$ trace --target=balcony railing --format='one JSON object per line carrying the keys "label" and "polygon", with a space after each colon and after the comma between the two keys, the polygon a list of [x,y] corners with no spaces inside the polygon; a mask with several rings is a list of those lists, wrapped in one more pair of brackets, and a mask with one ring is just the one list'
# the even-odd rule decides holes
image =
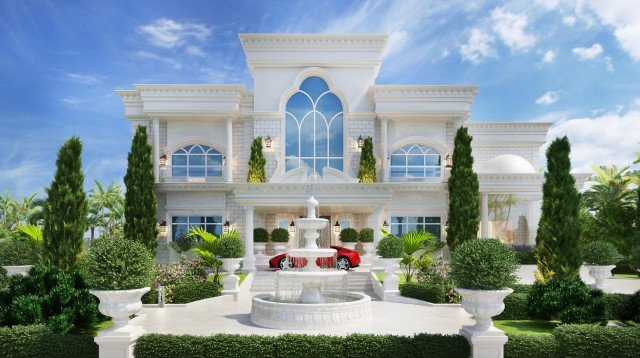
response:
{"label": "balcony railing", "polygon": [[224,182],[225,178],[226,166],[215,166],[188,168],[184,166],[165,166],[160,166],[160,182],[192,182],[196,183],[211,182]]}

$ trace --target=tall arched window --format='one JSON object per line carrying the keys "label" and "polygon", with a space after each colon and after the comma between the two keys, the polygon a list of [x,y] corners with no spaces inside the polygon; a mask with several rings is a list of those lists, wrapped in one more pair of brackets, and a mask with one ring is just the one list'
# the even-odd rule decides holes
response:
{"label": "tall arched window", "polygon": [[391,180],[398,181],[418,181],[430,178],[439,178],[442,172],[441,161],[441,155],[434,149],[426,146],[414,144],[405,146],[398,149],[391,154],[390,173]]}
{"label": "tall arched window", "polygon": [[172,177],[218,177],[222,176],[222,172],[223,166],[221,153],[215,149],[205,145],[188,145],[179,149],[172,154],[171,165]]}
{"label": "tall arched window", "polygon": [[324,167],[330,167],[342,171],[343,167],[343,105],[337,96],[329,90],[327,83],[321,77],[311,76],[302,82],[298,91],[291,96],[287,102],[285,113],[286,140],[285,153],[287,171],[303,166],[307,168],[309,174],[316,172],[321,175]]}

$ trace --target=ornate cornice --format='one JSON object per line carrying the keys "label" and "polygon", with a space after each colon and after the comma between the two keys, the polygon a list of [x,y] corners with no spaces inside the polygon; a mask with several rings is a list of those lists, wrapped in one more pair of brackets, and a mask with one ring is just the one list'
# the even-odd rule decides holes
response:
{"label": "ornate cornice", "polygon": [[376,85],[374,88],[374,96],[378,99],[414,98],[451,97],[472,99],[478,92],[478,86],[430,86],[432,85],[414,86],[388,85]]}
{"label": "ornate cornice", "polygon": [[115,92],[121,97],[123,102],[127,103],[128,102],[141,102],[140,91],[136,90],[116,90]]}
{"label": "ornate cornice", "polygon": [[272,120],[277,119],[279,120],[284,118],[284,114],[280,114],[279,112],[250,112],[251,117],[255,120]]}
{"label": "ornate cornice", "polygon": [[548,122],[466,122],[465,125],[470,131],[478,133],[495,132],[507,132],[511,133],[518,132],[547,132],[552,123]]}
{"label": "ornate cornice", "polygon": [[295,47],[333,46],[346,47],[375,47],[377,48],[386,46],[388,39],[388,35],[376,35],[372,34],[352,35],[318,34],[239,34],[243,47],[272,47],[276,46]]}
{"label": "ornate cornice", "polygon": [[192,85],[188,84],[134,84],[134,87],[138,89],[141,96],[178,96],[182,97],[193,96],[219,97],[230,98],[238,98],[243,95],[245,91],[244,86],[240,85],[216,85],[196,84]]}

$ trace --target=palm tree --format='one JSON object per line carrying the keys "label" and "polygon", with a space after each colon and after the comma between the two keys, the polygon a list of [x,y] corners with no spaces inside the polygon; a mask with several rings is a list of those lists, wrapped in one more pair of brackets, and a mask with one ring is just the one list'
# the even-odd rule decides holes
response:
{"label": "palm tree", "polygon": [[88,217],[87,217],[91,240],[95,239],[95,232],[98,228],[101,237],[112,238],[121,236],[124,223],[124,198],[122,189],[119,185],[112,183],[107,187],[98,181],[94,179],[95,187],[89,191],[88,199],[89,203]]}
{"label": "palm tree", "polygon": [[[404,253],[401,262],[401,267],[404,273],[407,284],[411,281],[419,266],[426,263],[431,263],[426,261],[430,261],[430,257],[428,255],[435,252],[445,244],[439,242],[433,234],[419,230],[420,231],[409,231],[401,237],[403,244]],[[384,236],[396,236],[382,227],[381,230]]]}
{"label": "palm tree", "polygon": [[208,267],[214,269],[214,273],[213,282],[218,282],[219,276],[219,271],[222,263],[218,256],[217,241],[224,238],[240,238],[240,235],[238,231],[234,229],[230,230],[226,233],[224,233],[219,237],[207,231],[201,227],[195,227],[190,229],[187,237],[197,238],[201,241],[193,247],[194,253],[204,261]]}
{"label": "palm tree", "polygon": [[633,191],[630,187],[634,180],[633,176],[629,175],[629,166],[622,167],[618,167],[614,165],[602,166],[591,166],[595,173],[586,183],[591,186],[583,195],[584,205],[591,210],[595,211],[599,211],[608,205],[617,205],[626,206],[630,205],[632,201]]}

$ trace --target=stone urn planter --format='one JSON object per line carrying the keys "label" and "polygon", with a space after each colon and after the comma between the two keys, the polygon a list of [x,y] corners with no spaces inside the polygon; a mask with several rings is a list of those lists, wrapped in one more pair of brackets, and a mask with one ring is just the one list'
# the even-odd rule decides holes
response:
{"label": "stone urn planter", "polygon": [[363,242],[363,247],[367,255],[371,255],[375,253],[375,243],[371,242],[365,242],[364,244]]}
{"label": "stone urn planter", "polygon": [[383,284],[385,292],[399,292],[399,277],[395,274],[400,265],[401,258],[379,258],[380,261],[385,269],[385,273],[386,273]]}
{"label": "stone urn planter", "polygon": [[33,266],[34,265],[20,265],[18,266],[2,266],[6,271],[8,276],[20,275],[27,276],[29,271]]}
{"label": "stone urn planter", "polygon": [[111,317],[115,327],[122,327],[128,324],[130,316],[136,314],[142,307],[142,303],[141,299],[144,294],[150,291],[150,287],[144,287],[144,288],[125,290],[90,290],[90,293],[97,297],[100,301],[99,306],[99,311],[106,316]]}
{"label": "stone urn planter", "polygon": [[610,287],[605,284],[605,280],[612,276],[611,272],[615,265],[584,265],[588,270],[590,276],[595,279],[595,284],[590,285],[593,287],[604,291]]}
{"label": "stone urn planter", "polygon": [[287,248],[287,243],[277,242],[275,242],[273,243],[276,254],[279,254],[285,252]]}
{"label": "stone urn planter", "polygon": [[343,247],[344,247],[351,250],[355,250],[356,248],[356,242],[342,242]]}
{"label": "stone urn planter", "polygon": [[222,279],[223,283],[223,290],[238,290],[238,284],[239,278],[235,275],[235,271],[239,269],[242,258],[221,258],[223,270],[227,273]]}
{"label": "stone urn planter", "polygon": [[514,291],[509,288],[501,290],[476,290],[461,288],[455,288],[461,294],[461,303],[464,310],[475,317],[476,323],[474,326],[464,327],[471,331],[480,332],[487,331],[493,327],[492,321],[492,317],[498,315],[505,310],[504,299]]}
{"label": "stone urn planter", "polygon": [[264,254],[264,252],[266,248],[266,243],[260,242],[254,242],[253,249],[254,247],[254,254],[257,255]]}

